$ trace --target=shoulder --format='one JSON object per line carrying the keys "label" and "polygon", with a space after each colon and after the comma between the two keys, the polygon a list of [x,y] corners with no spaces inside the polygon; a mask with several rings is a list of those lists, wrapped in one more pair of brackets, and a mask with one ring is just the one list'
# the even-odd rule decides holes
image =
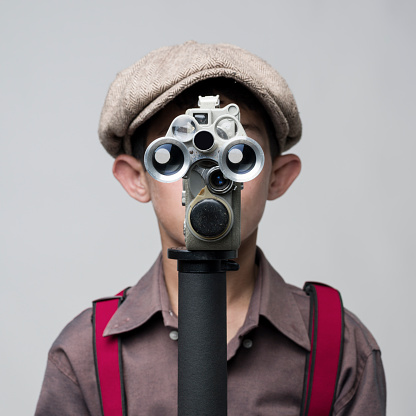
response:
{"label": "shoulder", "polygon": [[65,326],[51,347],[48,356],[49,361],[51,361],[57,369],[73,381],[77,383],[79,378],[77,374],[78,370],[82,372],[85,367],[93,365],[92,336],[92,308],[88,308],[81,313]]}
{"label": "shoulder", "polygon": [[[338,412],[349,407],[371,405],[382,407],[382,404],[385,399],[385,381],[380,349],[378,344],[370,331],[357,316],[348,309],[344,308],[344,338],[342,362],[337,392],[337,400],[335,404],[335,410]],[[309,326],[309,312],[310,300],[308,295],[300,288],[288,284],[287,286],[294,298],[298,306],[306,325]],[[376,412],[373,414],[383,414],[381,409],[380,413]]]}
{"label": "shoulder", "polygon": [[57,338],[53,344],[51,350],[55,350],[61,348],[65,348],[70,347],[74,344],[79,348],[82,346],[79,343],[80,340],[82,345],[89,340],[84,338],[87,338],[91,339],[92,335],[92,308],[88,308],[82,312],[66,325]]}
{"label": "shoulder", "polygon": [[[346,308],[344,308],[344,334],[346,347],[354,347],[359,354],[366,358],[373,351],[379,351],[380,349],[375,339],[368,328],[363,323],[355,314]],[[310,298],[305,292],[305,291],[293,285],[285,283],[292,294],[297,304],[307,326],[309,322],[309,314]]]}
{"label": "shoulder", "polygon": [[[80,373],[84,374],[86,370],[94,367],[93,343],[93,308],[91,307],[82,312],[66,325],[53,344],[49,352],[49,360],[62,372],[73,377],[73,374],[78,368]],[[130,311],[132,305],[139,304],[142,309],[147,305],[150,299],[158,296],[158,284],[154,277],[161,272],[161,256],[159,255],[155,262],[146,274],[132,287],[128,290],[126,300],[134,296],[133,293],[140,294],[140,300],[136,295],[135,301],[123,302],[123,309],[130,304]]]}
{"label": "shoulder", "polygon": [[353,346],[364,356],[361,358],[365,359],[374,351],[381,351],[375,339],[370,331],[362,322],[356,315],[347,309],[344,309],[345,333],[344,335],[346,344],[348,342]]}
{"label": "shoulder", "polygon": [[48,361],[42,388],[35,415],[75,414],[80,415],[98,415],[100,407],[95,373],[92,337],[92,309],[88,308],[72,320],[61,332],[53,344],[48,355]]}

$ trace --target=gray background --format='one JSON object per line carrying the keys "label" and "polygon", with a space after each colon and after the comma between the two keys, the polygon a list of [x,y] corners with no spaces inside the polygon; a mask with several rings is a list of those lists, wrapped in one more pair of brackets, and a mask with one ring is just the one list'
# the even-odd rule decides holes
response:
{"label": "gray background", "polygon": [[133,283],[148,269],[160,248],[152,207],[132,201],[111,175],[112,160],[99,145],[96,132],[100,110],[108,88],[116,73],[155,48],[192,39],[202,42],[225,42],[237,44],[263,57],[283,74],[295,94],[304,124],[304,138],[294,150],[303,160],[303,173],[286,196],[269,204],[260,229],[259,244],[286,281],[300,285],[306,280],[325,281],[341,290],[345,304],[371,329],[382,349],[388,384],[388,409],[390,415],[414,415],[415,370],[414,347],[416,339],[412,306],[415,294],[414,154],[416,150],[414,128],[415,98],[415,3],[400,1],[361,1],[339,4],[329,1],[248,1],[244,2],[196,1],[107,1],[15,1],[3,2],[0,8],[1,110],[0,172],[1,190],[1,271],[0,414],[20,415],[33,413],[41,385],[49,347],[65,324],[96,298],[112,294]]}

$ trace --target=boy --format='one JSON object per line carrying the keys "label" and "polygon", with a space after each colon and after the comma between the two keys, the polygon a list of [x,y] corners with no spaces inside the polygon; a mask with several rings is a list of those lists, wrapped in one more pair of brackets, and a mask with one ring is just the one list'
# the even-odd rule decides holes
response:
{"label": "boy", "polygon": [[[181,204],[182,181],[167,184],[156,181],[145,171],[143,160],[144,150],[154,140],[165,135],[172,120],[190,108],[197,107],[198,96],[220,95],[221,107],[234,102],[240,107],[241,121],[248,136],[260,143],[265,155],[265,164],[259,176],[245,184],[242,192],[241,243],[238,253],[239,271],[227,273],[227,348],[228,370],[228,415],[296,415],[300,412],[306,356],[310,350],[309,329],[309,298],[303,291],[285,283],[256,246],[257,229],[267,200],[274,200],[283,195],[300,173],[301,163],[295,154],[282,154],[301,138],[301,123],[294,99],[286,83],[276,71],[258,57],[232,45],[207,45],[188,42],[182,45],[159,49],[119,74],[110,88],[101,116],[99,132],[101,143],[115,159],[112,172],[131,197],[143,203],[151,201],[158,221],[162,251],[155,264],[129,292],[104,331],[104,336],[117,336],[121,339],[125,387],[128,415],[171,415],[177,412],[177,340],[178,284],[176,261],[167,259],[167,248],[185,245],[183,231],[184,209]],[[37,409],[36,415],[100,415],[101,411],[95,374],[92,341],[91,308],[80,315],[66,327],[51,348],[43,387]],[[385,415],[385,383],[379,347],[367,329],[351,313],[345,311],[344,352],[334,406],[334,415]]]}

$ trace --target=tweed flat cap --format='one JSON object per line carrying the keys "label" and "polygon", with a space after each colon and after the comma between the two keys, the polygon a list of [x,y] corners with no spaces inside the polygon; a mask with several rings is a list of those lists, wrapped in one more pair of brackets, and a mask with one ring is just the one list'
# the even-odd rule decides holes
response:
{"label": "tweed flat cap", "polygon": [[201,44],[194,41],[190,41],[180,45],[165,47],[153,51],[128,68],[120,72],[110,87],[103,107],[99,124],[99,138],[107,152],[114,157],[124,153],[131,154],[130,137],[138,127],[187,88],[202,80],[219,77],[231,78],[244,85],[255,94],[269,115],[275,129],[276,137],[282,151],[286,151],[300,140],[302,129],[301,122],[295,100],[286,82],[274,68],[260,58],[236,46],[227,44]]}

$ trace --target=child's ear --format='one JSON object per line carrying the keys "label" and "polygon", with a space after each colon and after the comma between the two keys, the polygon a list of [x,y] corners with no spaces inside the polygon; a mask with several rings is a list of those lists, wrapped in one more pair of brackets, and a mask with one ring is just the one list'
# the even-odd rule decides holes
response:
{"label": "child's ear", "polygon": [[293,154],[288,154],[279,156],[273,161],[268,196],[268,200],[273,200],[278,198],[284,194],[299,174],[301,170],[301,162],[299,157]]}
{"label": "child's ear", "polygon": [[149,188],[144,167],[140,161],[131,156],[122,154],[115,159],[113,166],[113,173],[116,178],[131,197],[141,202],[145,203],[150,201],[150,195]]}

